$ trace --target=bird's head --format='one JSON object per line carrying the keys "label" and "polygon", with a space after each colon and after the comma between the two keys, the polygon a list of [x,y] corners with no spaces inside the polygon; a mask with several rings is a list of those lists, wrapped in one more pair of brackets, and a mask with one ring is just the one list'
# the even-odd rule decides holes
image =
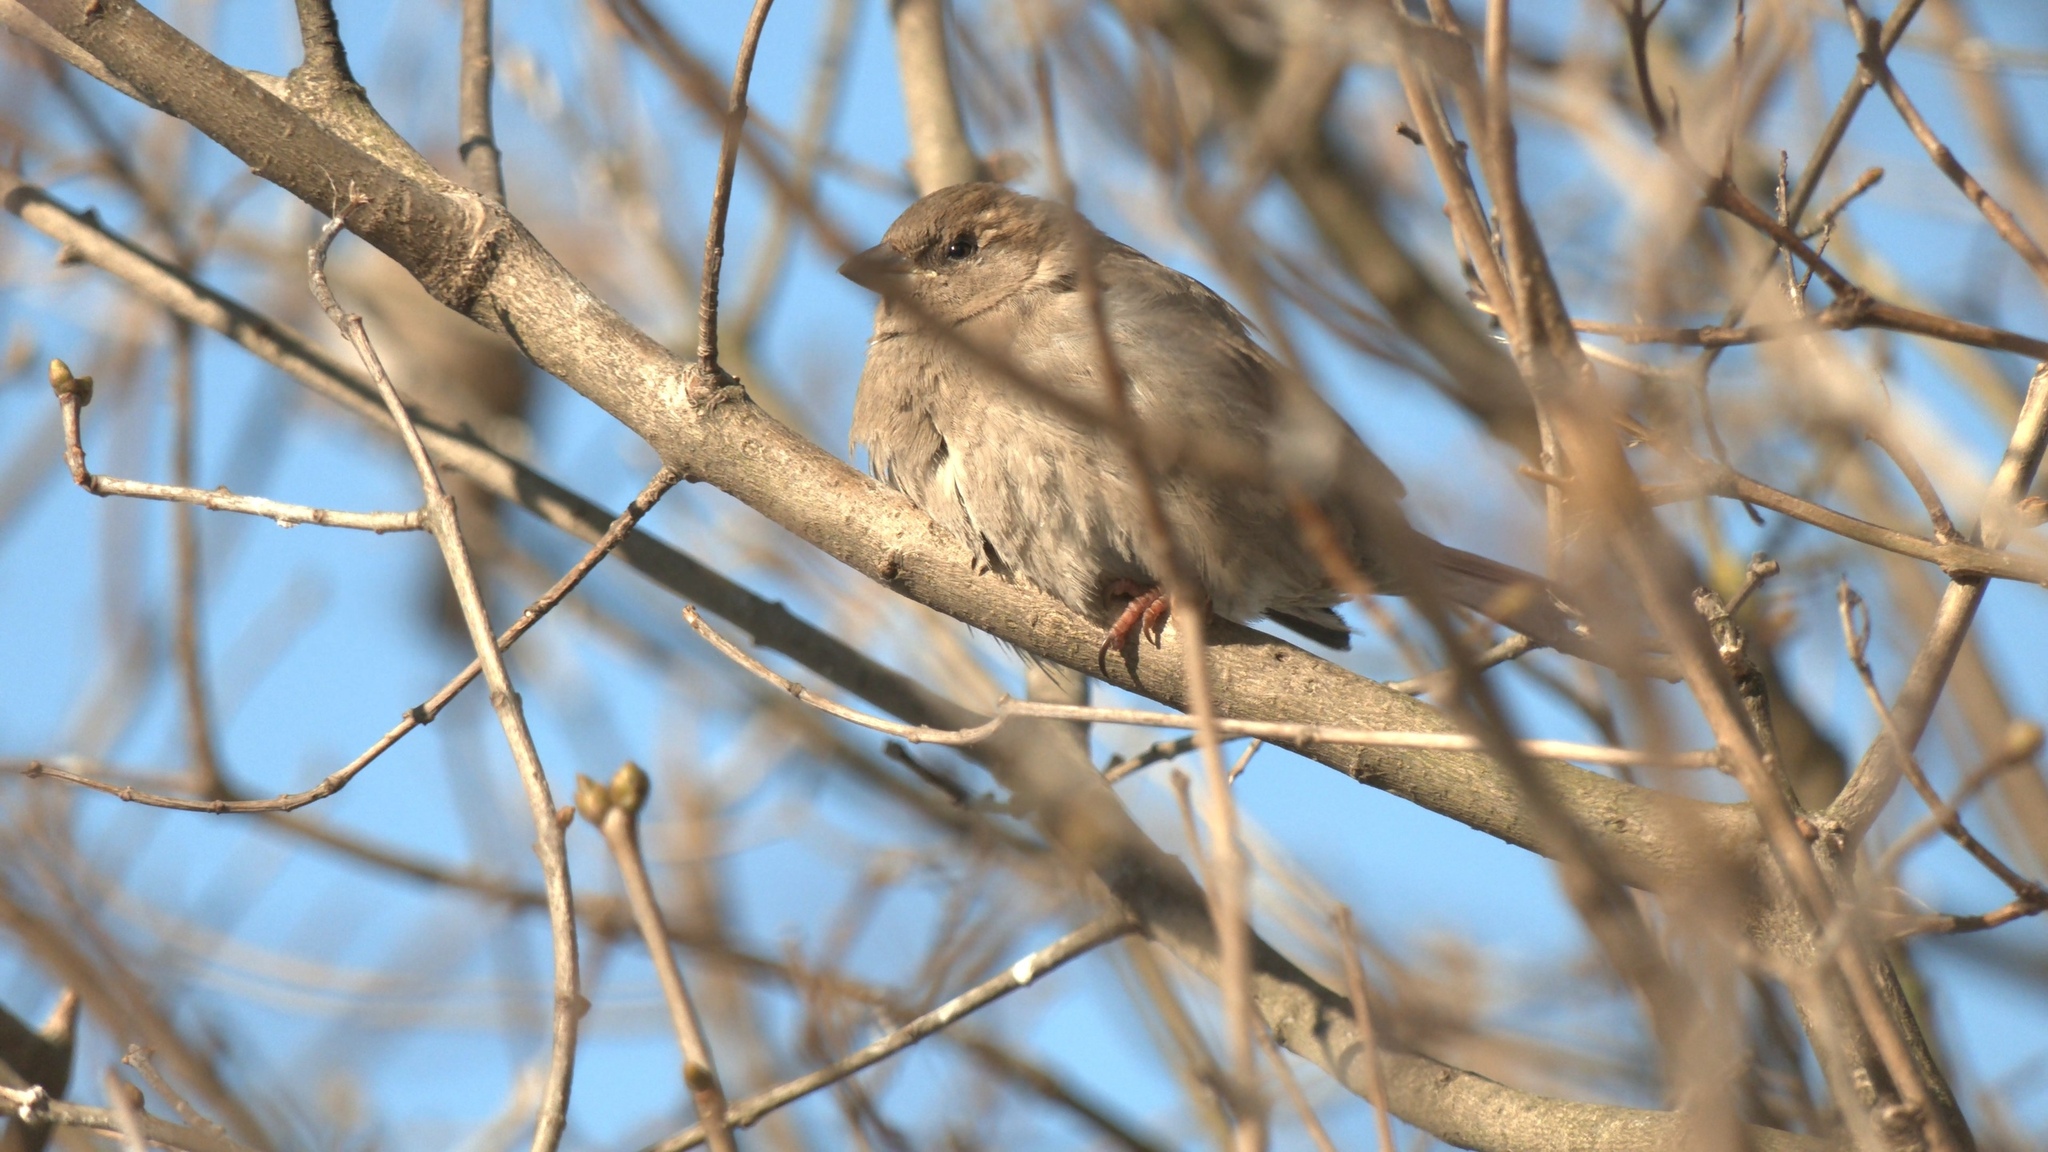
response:
{"label": "bird's head", "polygon": [[1019,294],[1043,288],[1071,288],[1075,238],[1093,231],[1087,222],[1056,203],[1016,192],[995,183],[968,183],[940,189],[915,202],[891,225],[880,244],[845,261],[840,274],[882,295],[885,309],[946,324],[959,324],[991,310]]}

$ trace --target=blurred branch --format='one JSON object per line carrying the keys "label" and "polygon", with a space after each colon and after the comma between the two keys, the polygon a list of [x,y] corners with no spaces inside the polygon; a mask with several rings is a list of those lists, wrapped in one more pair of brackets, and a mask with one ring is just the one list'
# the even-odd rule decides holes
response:
{"label": "blurred branch", "polygon": [[[201,630],[203,602],[199,529],[190,503],[176,502],[172,509],[172,545],[174,616],[172,646],[184,711],[183,722],[189,771],[198,791],[212,796],[220,792],[223,773],[215,737],[215,716],[205,668]],[[189,490],[193,483],[195,438],[195,329],[187,321],[173,319],[169,395],[172,410],[171,461],[172,485]]]}
{"label": "blurred branch", "polygon": [[[0,1086],[0,1099],[34,1122],[81,1129],[116,1137],[124,1136],[124,1118],[119,1109],[88,1107],[50,1098],[38,1089],[21,1090]],[[133,1109],[131,1115],[133,1127],[151,1143],[182,1152],[255,1152],[225,1135],[206,1130],[179,1125]]]}
{"label": "blurred branch", "polygon": [[109,1067],[103,1073],[102,1082],[105,1095],[111,1102],[116,1131],[124,1152],[148,1152],[142,1131],[141,1116],[142,1093],[122,1077],[115,1068]]}
{"label": "blurred branch", "polygon": [[988,178],[987,170],[969,142],[954,84],[945,30],[947,0],[890,0],[898,67],[911,145],[910,169],[919,195],[947,186]]}
{"label": "blurred branch", "polygon": [[1367,1096],[1373,1107],[1379,1152],[1398,1152],[1390,1121],[1383,1073],[1379,1065],[1380,1046],[1372,1016],[1371,997],[1357,952],[1354,923],[1349,909],[1340,905],[1332,921],[1344,970],[1347,993],[1354,1010],[1361,1047],[1359,1059],[1366,1062]]}
{"label": "blurred branch", "polygon": [[492,0],[462,0],[461,59],[458,117],[458,155],[465,167],[471,188],[489,200],[502,206],[506,199],[501,159],[495,136],[492,113],[493,53]]}

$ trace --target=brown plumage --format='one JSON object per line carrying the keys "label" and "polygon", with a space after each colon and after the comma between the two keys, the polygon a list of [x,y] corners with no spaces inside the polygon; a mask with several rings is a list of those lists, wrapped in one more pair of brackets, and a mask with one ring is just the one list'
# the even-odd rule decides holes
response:
{"label": "brown plumage", "polygon": [[[1059,205],[985,182],[944,188],[916,202],[891,226],[881,244],[847,262],[841,273],[883,294],[855,405],[851,440],[867,451],[870,470],[964,540],[989,567],[1028,581],[1099,624],[1119,620],[1120,594],[1159,585],[1140,488],[1125,450],[1099,423],[1065,412],[989,364],[988,355],[1088,410],[1103,411],[1106,399],[1099,331],[1079,279],[1091,248],[1111,341],[1141,434],[1200,454],[1203,443],[1231,445],[1272,475],[1257,483],[1186,459],[1157,466],[1155,480],[1171,534],[1215,613],[1238,622],[1263,616],[1341,649],[1350,639],[1333,607],[1344,597],[1304,538],[1286,492],[1307,492],[1350,558],[1384,591],[1399,593],[1424,571],[1439,593],[1558,648],[1583,648],[1583,641],[1540,577],[1436,542],[1411,529],[1397,508],[1403,485],[1328,406],[1305,387],[1283,388],[1278,367],[1234,308],[1206,286],[1106,237]],[[1406,563],[1391,563],[1391,549],[1410,549]]]}

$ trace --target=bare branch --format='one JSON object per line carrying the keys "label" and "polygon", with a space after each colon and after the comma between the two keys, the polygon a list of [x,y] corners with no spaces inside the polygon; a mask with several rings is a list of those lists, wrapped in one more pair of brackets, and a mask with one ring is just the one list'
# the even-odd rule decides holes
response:
{"label": "bare branch", "polygon": [[1379,1044],[1373,1022],[1369,991],[1357,952],[1353,922],[1349,909],[1340,906],[1333,922],[1343,963],[1347,992],[1351,1002],[1361,1043],[1358,1057],[1367,1064],[1365,1075],[1368,1098],[1373,1105],[1379,1152],[1396,1152],[1397,1147],[1390,1123],[1383,1072],[1379,1066]]}
{"label": "bare branch", "polygon": [[[775,673],[711,629],[693,609],[685,607],[685,621],[730,660],[802,702],[837,718],[911,742],[963,747],[989,740],[1011,718],[1058,720],[1168,728],[1200,728],[1205,718],[1170,713],[1006,699],[997,702],[992,719],[971,728],[949,730],[904,724],[869,715],[825,699],[799,683]],[[1403,732],[1215,718],[1208,720],[1221,735],[1246,736],[1298,745],[1333,744],[1372,747],[1428,748],[1449,751],[1482,751],[1493,747],[1484,738],[1454,733]],[[1662,753],[1613,748],[1566,741],[1536,739],[1516,742],[1525,754],[1611,765],[1651,765],[1670,768],[1709,768],[1719,763],[1715,752]]]}
{"label": "bare branch", "polygon": [[492,633],[478,582],[452,504],[411,418],[371,344],[360,316],[343,312],[328,286],[324,268],[327,252],[350,212],[365,201],[353,194],[327,223],[308,257],[310,281],[323,310],[352,345],[377,388],[411,458],[424,493],[427,524],[441,550],[502,729],[525,786],[546,888],[554,959],[554,994],[550,1067],[532,1142],[533,1152],[556,1152],[565,1129],[578,1026],[584,1007],[580,992],[574,912],[563,837],[564,822],[558,815],[520,702]]}
{"label": "bare branch", "polygon": [[[169,809],[217,814],[290,812],[339,792],[363,770],[416,728],[432,722],[482,671],[481,661],[474,660],[425,702],[408,709],[403,719],[360,755],[310,789],[266,799],[235,799],[231,793],[199,800],[157,795],[32,761],[21,772],[28,779],[47,777],[115,796],[125,801]],[[500,652],[506,651],[574,590],[593,569],[625,541],[658,500],[681,479],[674,470],[664,467],[575,564],[523,612],[495,641]]]}
{"label": "bare branch", "polygon": [[747,118],[747,95],[755,54],[773,0],[756,0],[742,39],[726,107],[700,284],[698,358],[699,388],[715,389],[720,370],[718,360],[718,310],[726,227],[743,129]]}
{"label": "bare branch", "polygon": [[[83,1106],[50,1098],[38,1088],[23,1090],[0,1086],[0,1100],[11,1105],[21,1114],[33,1117],[39,1122],[56,1124],[119,1137],[123,1135],[123,1119],[118,1110]],[[133,1115],[134,1126],[149,1142],[181,1152],[255,1152],[227,1136],[206,1130],[181,1126],[136,1110]]]}
{"label": "bare branch", "polygon": [[639,815],[649,793],[649,780],[639,766],[628,760],[605,786],[583,775],[576,780],[577,813],[601,831],[625,883],[629,904],[654,964],[683,1057],[682,1077],[695,1103],[705,1143],[716,1152],[738,1152],[727,1112],[727,1098],[698,1014],[669,943],[667,929],[646,868],[639,839]]}
{"label": "bare branch", "polygon": [[1890,68],[1881,44],[1881,32],[1863,11],[1857,0],[1843,0],[1853,30],[1864,47],[1858,62],[1873,74],[1909,130],[1926,151],[1934,164],[1979,210],[2000,238],[2017,252],[2044,288],[2048,288],[2048,255],[2013,216],[1961,165],[1914,105]]}
{"label": "bare branch", "polygon": [[81,437],[82,411],[93,395],[93,377],[76,377],[62,360],[51,360],[49,375],[59,402],[65,441],[65,459],[75,484],[101,498],[119,496],[187,504],[268,519],[283,527],[307,524],[363,530],[378,533],[421,530],[425,525],[420,511],[359,513],[311,507],[234,494],[222,488],[207,490],[108,477],[89,472]]}
{"label": "bare branch", "polygon": [[[1909,754],[1923,735],[1986,589],[1982,580],[1957,579],[1944,592],[1933,624],[1892,703],[1898,748]],[[2002,543],[2013,505],[2031,484],[2048,444],[2048,365],[2035,373],[2005,454],[1986,495],[1984,521],[1977,534],[1989,548]],[[1899,758],[1891,754],[1889,738],[1881,736],[1866,752],[1846,786],[1819,820],[1839,829],[1852,844],[1861,838],[1888,802],[1899,780]]]}
{"label": "bare branch", "polygon": [[496,204],[503,205],[506,200],[501,158],[496,139],[492,113],[493,55],[492,0],[462,0],[461,63],[459,106],[458,155],[464,164],[472,189]]}
{"label": "bare branch", "polygon": [[[1122,916],[1108,916],[1068,934],[1062,938],[1017,960],[999,975],[981,983],[821,1069],[736,1103],[729,1112],[735,1127],[749,1127],[772,1112],[873,1065],[935,1033],[1072,960],[1132,932],[1137,926]],[[653,1145],[647,1152],[679,1152],[706,1142],[701,1127],[693,1127]]]}
{"label": "bare branch", "polygon": [[968,140],[955,89],[945,31],[945,0],[890,0],[898,63],[912,152],[910,163],[918,193],[923,194],[944,187],[986,178],[986,170]]}

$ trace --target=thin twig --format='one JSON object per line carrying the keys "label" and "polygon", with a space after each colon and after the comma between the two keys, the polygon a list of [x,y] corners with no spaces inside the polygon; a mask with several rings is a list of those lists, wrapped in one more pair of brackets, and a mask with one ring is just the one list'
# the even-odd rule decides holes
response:
{"label": "thin twig", "polygon": [[1854,201],[1879,183],[1885,175],[1884,169],[1876,166],[1867,169],[1846,189],[1825,207],[1818,215],[1814,224],[1799,234],[1805,239],[1813,239],[1828,229]]}
{"label": "thin twig", "polygon": [[623,879],[632,913],[655,967],[683,1057],[682,1076],[694,1102],[706,1143],[716,1152],[738,1152],[727,1111],[727,1099],[700,1018],[669,943],[669,935],[646,868],[639,836],[639,816],[649,793],[649,780],[639,765],[628,760],[605,786],[586,776],[578,776],[576,794],[578,814],[601,831]]}
{"label": "thin twig", "polygon": [[703,374],[700,387],[715,387],[719,377],[718,328],[719,296],[727,221],[742,134],[748,112],[746,100],[756,51],[773,0],[755,0],[737,57],[726,106],[710,218],[706,233],[703,269],[700,280],[698,370]]}
{"label": "thin twig", "polygon": [[[1819,311],[1795,321],[1756,324],[1688,327],[1627,324],[1575,319],[1572,327],[1583,333],[1615,337],[1629,344],[1656,344],[1713,349],[1758,344],[1824,331],[1840,331],[1877,328],[1924,336],[1941,341],[2025,356],[2036,360],[2048,359],[2048,340],[1885,302],[1850,284],[1851,294],[1838,298]],[[1817,251],[1810,249],[1816,269],[1824,264]]]}
{"label": "thin twig", "polygon": [[[941,1030],[1074,959],[1135,930],[1135,922],[1121,916],[1107,916],[1017,960],[1000,974],[936,1007],[827,1066],[734,1104],[728,1114],[735,1128],[748,1128],[765,1116],[816,1091],[831,1086]],[[652,1146],[647,1152],[682,1152],[705,1141],[701,1126],[693,1126]]]}
{"label": "thin twig", "polygon": [[[987,722],[964,729],[944,729],[906,724],[861,712],[820,696],[802,684],[774,672],[714,631],[692,607],[683,609],[686,622],[729,659],[803,703],[848,722],[913,743],[962,747],[990,739],[1009,719],[1039,719],[1169,728],[1197,728],[1204,719],[1179,713],[1058,704],[1010,699],[998,700]],[[1486,752],[1494,746],[1481,738],[1461,733],[1429,732],[1395,732],[1276,721],[1251,721],[1217,717],[1210,720],[1219,735],[1246,736],[1286,743],[1415,748],[1449,751]],[[1556,740],[1536,739],[1515,742],[1527,755],[1609,765],[1646,765],[1678,769],[1717,767],[1719,754],[1711,751],[1667,753],[1634,750]]]}
{"label": "thin twig", "polygon": [[495,204],[503,205],[506,201],[501,157],[495,138],[492,110],[493,59],[492,0],[462,0],[461,67],[458,118],[458,154],[466,169],[472,189]]}
{"label": "thin twig", "polygon": [[1735,596],[1728,601],[1726,609],[1731,616],[1737,615],[1754,593],[1770,578],[1779,575],[1781,569],[1778,562],[1765,553],[1759,552],[1753,554],[1746,570],[1744,583]]}
{"label": "thin twig", "polygon": [[1103,777],[1106,783],[1115,783],[1143,769],[1162,762],[1170,761],[1195,749],[1197,739],[1192,735],[1155,743],[1130,756],[1114,756],[1103,769]]}
{"label": "thin twig", "polygon": [[[808,73],[809,91],[793,148],[791,177],[797,186],[809,196],[816,196],[818,166],[829,149],[828,135],[841,102],[848,61],[848,49],[861,10],[858,0],[833,0],[822,33],[816,61]],[[794,206],[778,196],[775,201],[733,321],[737,343],[743,348],[750,347],[785,268],[793,235]]]}
{"label": "thin twig", "polygon": [[[1712,589],[1702,587],[1694,591],[1693,606],[1706,622],[1716,652],[1740,699],[1768,777],[1777,783],[1787,809],[1796,815],[1801,811],[1799,797],[1782,769],[1767,685],[1761,671],[1749,656],[1747,636],[1734,619],[1733,612]],[[1744,590],[1745,595],[1759,580],[1753,577]]]}
{"label": "thin twig", "polygon": [[1954,792],[1889,845],[1872,869],[1873,874],[1882,877],[1893,877],[1904,857],[1921,843],[1944,830],[1947,825],[1980,790],[2007,772],[2030,764],[2042,749],[2043,735],[2040,726],[2029,723],[2015,723],[2007,734],[2005,746],[1963,778]]}
{"label": "thin twig", "polygon": [[[345,788],[353,778],[414,730],[431,722],[482,672],[481,661],[474,660],[427,700],[407,710],[403,718],[361,754],[310,789],[263,799],[238,799],[228,796],[197,799],[154,794],[32,761],[22,773],[27,778],[45,777],[112,795],[124,801],[168,809],[213,814],[290,812],[323,799]],[[680,480],[680,473],[665,465],[578,561],[496,638],[499,652],[507,651],[573,591],[584,578],[628,537],[657,501]]]}
{"label": "thin twig", "polygon": [[1210,831],[1210,882],[1204,885],[1218,942],[1218,976],[1233,1082],[1229,1094],[1234,1138],[1238,1152],[1263,1152],[1267,1131],[1265,1109],[1258,1095],[1247,868],[1238,839],[1238,817],[1223,761],[1206,652],[1207,594],[1189,574],[1191,569],[1172,530],[1152,467],[1131,393],[1132,384],[1119,361],[1099,269],[1100,239],[1079,218],[1073,185],[1060,146],[1049,64],[1042,48],[1034,56],[1034,77],[1049,176],[1060,200],[1070,209],[1071,242],[1078,248],[1078,290],[1094,334],[1095,367],[1108,407],[1107,428],[1124,452],[1139,495],[1152,575],[1163,586],[1173,610],[1173,625],[1181,635],[1185,684],[1207,786],[1205,819]]}
{"label": "thin twig", "polygon": [[2048,288],[2048,255],[2015,217],[1996,200],[1955,157],[1951,150],[1942,142],[1907,95],[1880,48],[1878,27],[1862,10],[1857,0],[1842,0],[1853,30],[1864,48],[1858,59],[1863,67],[1871,71],[1916,140],[1921,144],[1934,164],[1975,205],[2000,238],[2016,251],[2043,286]]}
{"label": "thin twig", "polygon": [[1865,438],[1880,448],[1896,465],[1922,503],[1930,522],[1936,544],[1950,544],[1962,539],[1930,478],[1907,446],[1884,430],[1873,424],[1865,429]]}
{"label": "thin twig", "polygon": [[179,1117],[192,1127],[225,1136],[226,1128],[202,1116],[155,1068],[149,1050],[139,1045],[131,1044],[122,1058],[122,1063],[136,1070],[144,1079],[151,1089],[168,1102]]}
{"label": "thin twig", "polygon": [[1241,775],[1245,772],[1254,756],[1264,745],[1263,741],[1255,739],[1249,743],[1230,769],[1227,775],[1227,782],[1234,784]]}
{"label": "thin twig", "polygon": [[49,376],[60,405],[65,445],[64,456],[75,484],[102,498],[119,496],[189,504],[273,520],[282,527],[305,524],[363,530],[378,533],[421,530],[425,527],[424,512],[345,512],[233,494],[224,488],[208,490],[114,478],[92,473],[88,470],[81,435],[82,411],[93,395],[92,376],[74,376],[63,360],[51,360]]}
{"label": "thin twig", "polygon": [[360,316],[342,311],[328,284],[324,268],[328,251],[351,211],[365,200],[353,191],[341,211],[327,222],[308,257],[309,279],[322,309],[353,346],[381,396],[414,465],[425,497],[427,524],[441,550],[496,713],[525,787],[547,894],[554,967],[550,1067],[535,1126],[531,1152],[555,1152],[563,1135],[574,1067],[576,1038],[584,1004],[580,992],[573,901],[560,819],[521,704],[494,638],[476,575],[460,531],[453,506],[413,422],[370,341]]}
{"label": "thin twig", "polygon": [[1655,505],[1712,495],[1737,500],[1781,514],[1843,538],[1929,563],[1955,578],[2000,578],[2048,586],[2048,560],[1995,549],[1962,538],[1947,544],[1880,525],[1831,509],[1739,473],[1697,460],[1687,462],[1703,473],[1695,480],[1645,489],[1645,499]]}
{"label": "thin twig", "polygon": [[1987,912],[1967,915],[1945,914],[1907,918],[1889,925],[1888,938],[1895,940],[1921,935],[1970,933],[1988,930],[2048,910],[2048,901],[2033,897],[2019,897]]}
{"label": "thin twig", "polygon": [[1884,739],[1890,741],[1899,766],[1944,833],[2022,899],[2040,903],[2048,900],[2048,889],[2019,873],[1969,831],[1963,823],[1954,804],[1943,799],[1928,780],[1900,730],[1892,709],[1885,703],[1868,660],[1870,617],[1868,607],[1843,579],[1838,588],[1838,611],[1847,655],[1879,720]]}
{"label": "thin twig", "polygon": [[[1891,705],[1901,747],[1911,750],[1923,735],[1987,587],[1983,580],[1952,579],[1935,612],[1934,621]],[[2004,456],[1987,491],[1978,537],[1986,549],[1998,549],[2010,527],[2011,509],[2031,485],[2048,445],[2048,364],[2033,375]],[[1872,742],[1846,784],[1821,819],[1841,832],[1852,845],[1869,829],[1888,802],[1899,778],[1898,759],[1889,754],[1886,736]]]}
{"label": "thin twig", "polygon": [[[121,1136],[123,1121],[115,1110],[85,1106],[51,1098],[41,1086],[18,1089],[0,1085],[0,1100],[27,1123],[52,1124]],[[143,1112],[137,1112],[134,1119],[142,1134],[150,1143],[184,1152],[256,1152],[225,1135],[202,1129],[181,1126]]]}
{"label": "thin twig", "polygon": [[[1513,633],[1473,657],[1474,668],[1482,671],[1519,658],[1537,647],[1535,641],[1522,633]],[[1386,683],[1388,688],[1410,695],[1421,695],[1435,690],[1455,680],[1455,671],[1443,669],[1420,676]]]}
{"label": "thin twig", "polygon": [[1339,905],[1333,918],[1345,974],[1347,993],[1351,1001],[1359,1040],[1358,1059],[1365,1061],[1368,1098],[1373,1107],[1380,1152],[1397,1152],[1387,1104],[1383,1073],[1379,1063],[1378,1043],[1370,1003],[1370,994],[1356,947],[1353,920],[1349,908]]}

